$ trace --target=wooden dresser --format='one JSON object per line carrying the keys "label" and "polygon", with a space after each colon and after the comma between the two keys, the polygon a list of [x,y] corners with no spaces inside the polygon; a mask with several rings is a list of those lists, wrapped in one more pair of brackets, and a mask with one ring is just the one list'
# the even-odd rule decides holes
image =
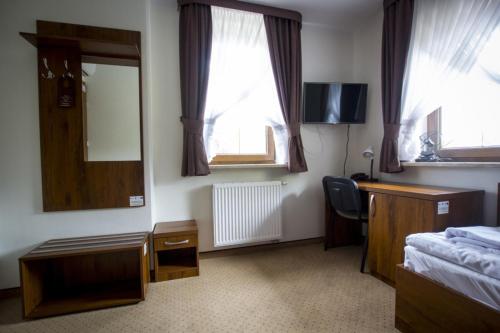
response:
{"label": "wooden dresser", "polygon": [[157,223],[153,231],[154,245],[154,253],[155,281],[162,281],[188,277],[199,276],[198,228],[195,220],[186,220],[188,221],[165,222]]}
{"label": "wooden dresser", "polygon": [[456,226],[479,225],[483,223],[483,203],[484,191],[405,184],[358,182],[359,190],[368,192],[369,214],[369,240],[368,261],[371,273],[386,282],[393,285],[395,281],[396,265],[404,262],[404,254],[405,238],[410,234],[424,232],[435,232],[444,231],[447,227]]}
{"label": "wooden dresser", "polygon": [[149,261],[148,232],[134,233],[48,240],[19,259],[23,305],[23,314],[25,318],[38,318],[68,313],[135,303],[145,299],[146,288],[149,281]]}

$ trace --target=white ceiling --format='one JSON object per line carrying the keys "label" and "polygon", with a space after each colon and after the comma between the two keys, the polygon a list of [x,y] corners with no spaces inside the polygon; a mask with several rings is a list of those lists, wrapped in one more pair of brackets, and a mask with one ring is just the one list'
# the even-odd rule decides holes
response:
{"label": "white ceiling", "polygon": [[364,19],[374,15],[378,10],[382,8],[383,0],[246,0],[250,2],[294,10],[302,13],[304,23],[309,23],[325,25],[342,30],[351,30],[356,29],[357,25],[362,24]]}

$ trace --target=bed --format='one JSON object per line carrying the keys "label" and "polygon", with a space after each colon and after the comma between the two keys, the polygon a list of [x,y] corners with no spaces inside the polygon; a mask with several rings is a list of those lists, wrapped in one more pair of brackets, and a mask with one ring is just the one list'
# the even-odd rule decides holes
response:
{"label": "bed", "polygon": [[397,266],[396,279],[396,316],[395,320],[396,328],[403,332],[500,332],[500,250],[466,246],[450,242],[442,233],[428,233],[408,236],[405,251],[405,263]]}

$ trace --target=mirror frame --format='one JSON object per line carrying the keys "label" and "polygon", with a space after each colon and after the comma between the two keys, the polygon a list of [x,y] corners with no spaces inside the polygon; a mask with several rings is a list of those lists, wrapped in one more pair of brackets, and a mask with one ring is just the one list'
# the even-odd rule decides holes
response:
{"label": "mirror frame", "polygon": [[[114,29],[45,21],[37,21],[37,33],[21,33],[21,35],[38,49],[38,71],[41,157],[42,173],[43,211],[58,211],[111,208],[140,207],[145,205],[144,176],[142,72],[141,63],[141,34],[137,31]],[[83,125],[81,67],[82,59],[86,59],[114,64],[132,65],[139,67],[140,136],[141,161],[85,161],[83,147]],[[68,107],[59,107],[57,103],[57,79],[66,72],[65,61],[75,80],[74,106]],[[48,69],[54,74],[55,78],[47,78]]]}

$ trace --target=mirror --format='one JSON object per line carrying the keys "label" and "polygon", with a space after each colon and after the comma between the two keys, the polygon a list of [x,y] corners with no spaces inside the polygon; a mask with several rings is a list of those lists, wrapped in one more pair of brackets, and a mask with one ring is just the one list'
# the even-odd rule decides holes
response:
{"label": "mirror", "polygon": [[82,96],[84,161],[136,161],[141,160],[141,140],[139,68],[135,66],[82,62]]}

